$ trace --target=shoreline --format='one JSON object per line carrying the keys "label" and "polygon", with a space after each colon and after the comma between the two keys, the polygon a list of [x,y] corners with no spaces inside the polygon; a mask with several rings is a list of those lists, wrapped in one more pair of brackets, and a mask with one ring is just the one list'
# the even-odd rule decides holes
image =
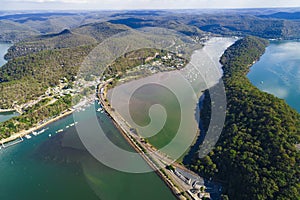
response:
{"label": "shoreline", "polygon": [[[105,101],[107,93],[108,88],[107,87],[107,82],[104,84],[100,84],[98,88],[98,93],[97,95],[101,104],[103,108],[111,119],[116,128],[117,128],[123,137],[128,143],[144,160],[153,170],[160,178],[173,194],[176,198],[182,200],[187,199],[183,194],[182,196],[180,189],[170,180],[165,175],[161,170],[163,170],[158,167],[156,161],[151,159],[152,158],[147,156],[147,155],[142,148],[136,143],[139,143],[136,139],[131,136],[126,129],[119,124],[118,121],[123,121],[120,119],[122,119],[121,115],[117,112],[112,110],[112,109],[107,101]],[[101,88],[104,88],[104,90],[101,94]],[[130,126],[127,123],[126,126]]]}
{"label": "shoreline", "polygon": [[0,145],[2,145],[13,141],[20,138],[24,137],[24,136],[29,134],[50,124],[67,116],[71,114],[76,110],[73,109],[69,109],[63,112],[58,116],[40,125],[35,126],[27,130],[24,130],[14,134],[7,138],[1,139],[0,141]]}
{"label": "shoreline", "polygon": [[0,109],[0,115],[1,113],[12,112],[17,112],[16,109]]}

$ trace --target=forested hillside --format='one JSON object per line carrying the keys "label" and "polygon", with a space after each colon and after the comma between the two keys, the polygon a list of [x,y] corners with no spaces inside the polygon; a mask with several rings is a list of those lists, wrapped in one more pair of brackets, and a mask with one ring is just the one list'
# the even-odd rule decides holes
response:
{"label": "forested hillside", "polygon": [[36,36],[24,39],[23,41],[15,44],[10,48],[5,56],[6,59],[12,59],[17,57],[39,52],[39,51],[55,49],[70,48],[81,46],[93,45],[97,44],[101,42],[105,39],[119,33],[123,31],[129,30],[129,28],[123,25],[119,25],[113,24],[106,22],[102,22],[98,23],[94,23],[83,25],[77,28],[69,30],[70,29],[66,29],[58,33],[47,34],[43,35]]}
{"label": "forested hillside", "polygon": [[48,87],[57,85],[60,79],[65,77],[69,80],[76,76],[79,68],[85,57],[86,57],[93,47],[91,46],[79,46],[81,47],[59,49],[55,50],[45,50],[38,53],[16,58],[10,61],[0,69],[0,108],[11,108],[13,104],[20,104],[36,98],[41,95],[44,94]]}
{"label": "forested hillside", "polygon": [[[292,109],[282,100],[261,91],[252,85],[246,76],[250,67],[264,52],[267,41],[253,37],[247,37],[238,41],[229,48],[228,48],[220,60],[223,65],[224,75],[223,80],[225,85],[228,105],[227,109],[225,126],[217,144],[213,151],[207,156],[200,160],[196,155],[190,167],[200,174],[221,181],[224,187],[224,193],[228,195],[229,199],[242,200],[288,199],[292,200],[296,199],[300,199],[300,153],[296,149],[295,144],[299,143],[300,133],[300,117],[298,113]],[[211,104],[208,92],[206,92],[206,98],[204,102],[204,110],[202,110],[201,118],[207,131],[209,125],[210,109]]]}

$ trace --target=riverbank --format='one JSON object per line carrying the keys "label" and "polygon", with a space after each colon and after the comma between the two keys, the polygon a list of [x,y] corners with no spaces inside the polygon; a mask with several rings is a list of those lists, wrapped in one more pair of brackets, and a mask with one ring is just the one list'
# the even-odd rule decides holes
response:
{"label": "riverbank", "polygon": [[[248,36],[238,41],[226,50],[220,60],[223,65],[223,69],[224,73],[223,80],[226,91],[228,105],[226,115],[226,122],[216,148],[206,157],[197,159],[191,164],[191,168],[203,176],[210,177],[214,180],[216,178],[225,182],[224,187],[223,194],[228,195],[229,199],[256,199],[258,195],[268,199],[280,198],[285,199],[297,199],[299,193],[292,189],[297,187],[297,178],[289,178],[296,177],[299,172],[298,165],[288,161],[296,160],[299,155],[294,146],[297,141],[297,136],[299,128],[299,114],[291,108],[282,100],[270,94],[261,91],[250,82],[247,76],[250,66],[264,54],[265,50],[268,45],[268,41],[252,36]],[[265,178],[265,182],[257,181],[253,182],[251,178],[255,175],[258,180]],[[213,107],[209,104],[206,104],[206,108]],[[263,166],[269,166],[267,171]],[[273,174],[282,174],[279,177]],[[276,159],[284,157],[288,159]],[[266,192],[265,187],[270,189]],[[283,180],[281,177],[288,177]],[[204,126],[208,127],[208,122]],[[295,138],[295,140],[290,140],[290,138]],[[271,175],[266,177],[266,173]]]}
{"label": "riverbank", "polygon": [[185,174],[189,174],[188,177],[198,177],[195,179],[204,180],[193,172],[176,162],[165,153],[161,152],[149,143],[139,136],[135,134],[135,132],[124,118],[113,108],[107,100],[107,96],[108,87],[110,80],[106,82],[99,85],[98,90],[98,96],[101,104],[104,109],[112,120],[114,124],[119,131],[126,140],[141,156],[155,172],[165,183],[170,189],[175,196],[179,199],[200,199],[197,195],[192,194],[191,191],[195,191],[194,184],[198,181],[189,180],[189,178],[181,178],[184,176],[179,177],[178,172],[176,175],[176,170],[165,169],[166,166],[173,166],[170,168],[181,170],[185,172]]}
{"label": "riverbank", "polygon": [[167,178],[163,170],[164,169],[159,169],[159,165],[158,167],[154,160],[154,159],[146,155],[147,152],[145,148],[135,139],[133,137],[130,133],[130,127],[121,116],[119,113],[112,109],[110,105],[107,101],[107,97],[106,97],[108,89],[108,85],[110,81],[108,81],[104,83],[99,85],[98,90],[98,97],[101,104],[108,115],[109,115],[113,122],[116,127],[125,139],[132,147],[136,152],[140,154],[140,155],[153,170],[164,182],[170,190],[178,199],[182,200],[186,199],[186,197],[182,195],[180,191],[171,180]]}
{"label": "riverbank", "polygon": [[44,123],[37,126],[30,128],[32,129],[24,130],[22,131],[14,134],[7,138],[2,139],[0,140],[0,144],[3,146],[5,144],[13,141],[23,137],[33,132],[34,131],[38,130],[54,122],[67,116],[71,114],[76,110],[73,109],[69,109],[65,111],[58,116]]}

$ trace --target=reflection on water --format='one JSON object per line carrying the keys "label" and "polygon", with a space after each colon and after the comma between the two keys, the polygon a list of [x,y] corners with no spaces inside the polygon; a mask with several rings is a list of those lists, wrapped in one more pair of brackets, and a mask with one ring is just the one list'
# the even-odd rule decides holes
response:
{"label": "reflection on water", "polygon": [[258,87],[261,90],[272,94],[280,98],[285,99],[288,104],[299,112],[300,112],[300,106],[299,102],[300,96],[300,42],[294,41],[277,41],[275,42],[271,42],[265,53],[257,63],[253,65],[249,74],[248,73],[248,77],[254,85]]}

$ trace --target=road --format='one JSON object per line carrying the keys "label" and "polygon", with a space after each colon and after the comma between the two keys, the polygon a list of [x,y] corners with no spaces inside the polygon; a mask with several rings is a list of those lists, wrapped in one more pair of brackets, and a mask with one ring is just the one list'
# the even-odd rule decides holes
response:
{"label": "road", "polygon": [[[168,166],[171,165],[195,176],[199,176],[185,167],[179,164],[165,154],[159,151],[151,145],[149,143],[145,143],[143,139],[136,134],[131,132],[131,127],[121,115],[109,106],[109,104],[106,99],[107,89],[107,84],[112,80],[109,80],[99,85],[98,90],[98,96],[101,103],[106,111],[111,117],[123,132],[124,135],[135,147],[148,164],[159,173],[161,173],[160,168],[166,173],[170,180],[166,180],[166,178],[162,178],[166,182],[172,182],[166,184],[173,188],[173,192],[176,185],[179,192],[185,192],[186,195],[189,195],[189,198],[196,199],[200,199],[196,196],[192,196],[186,192],[194,187],[188,184],[177,176],[173,171],[164,169]],[[145,149],[145,154],[139,146]],[[164,176],[162,173],[160,176]]]}

